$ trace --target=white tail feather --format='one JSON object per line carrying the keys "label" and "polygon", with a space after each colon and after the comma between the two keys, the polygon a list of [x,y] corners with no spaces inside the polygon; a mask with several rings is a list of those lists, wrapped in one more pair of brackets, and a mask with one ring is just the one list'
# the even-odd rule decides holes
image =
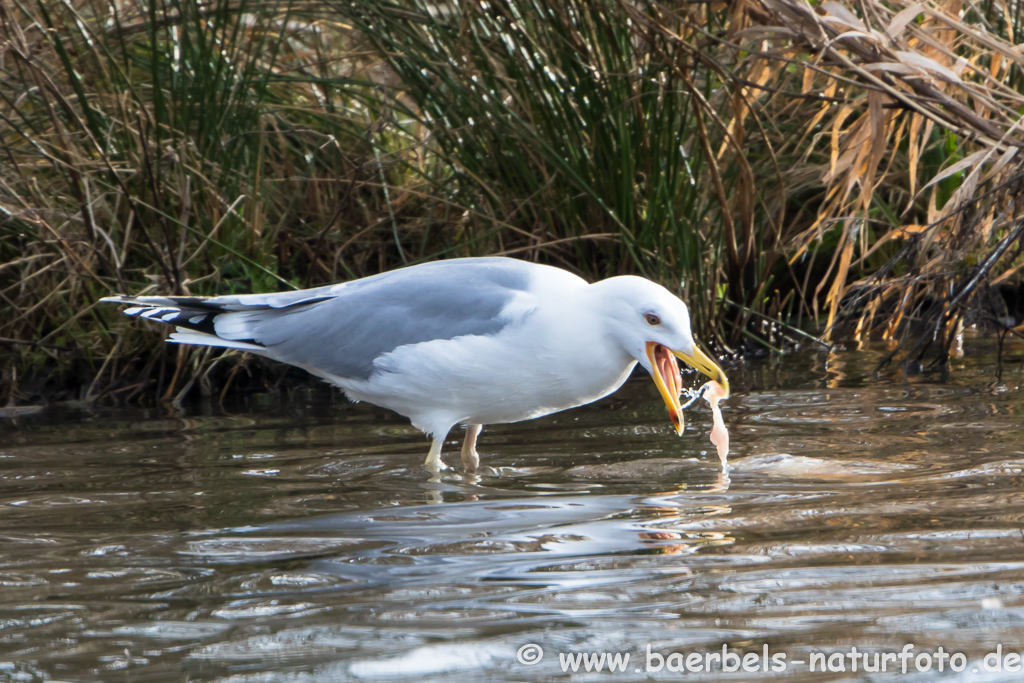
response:
{"label": "white tail feather", "polygon": [[174,343],[238,349],[261,353],[267,350],[263,347],[255,344],[239,341],[225,339],[212,335],[179,327],[177,327],[175,332],[170,335],[167,341]]}

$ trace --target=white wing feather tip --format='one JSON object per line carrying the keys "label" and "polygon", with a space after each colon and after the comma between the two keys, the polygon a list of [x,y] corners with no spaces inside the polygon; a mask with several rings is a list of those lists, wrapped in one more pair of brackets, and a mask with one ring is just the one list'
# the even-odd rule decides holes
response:
{"label": "white wing feather tip", "polygon": [[167,342],[176,343],[245,350],[255,352],[267,352],[265,347],[246,342],[223,339],[219,337],[179,327],[168,337]]}

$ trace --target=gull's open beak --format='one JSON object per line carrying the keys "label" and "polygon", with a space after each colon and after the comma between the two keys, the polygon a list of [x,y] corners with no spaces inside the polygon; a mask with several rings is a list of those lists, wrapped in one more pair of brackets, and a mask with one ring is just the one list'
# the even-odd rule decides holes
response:
{"label": "gull's open beak", "polygon": [[675,357],[679,358],[700,372],[719,382],[725,390],[725,398],[729,397],[729,383],[724,371],[696,346],[692,355],[673,350],[654,342],[646,342],[646,352],[651,365],[654,381],[669,411],[670,418],[678,434],[682,435],[684,428],[684,420],[679,396],[681,392],[681,377]]}

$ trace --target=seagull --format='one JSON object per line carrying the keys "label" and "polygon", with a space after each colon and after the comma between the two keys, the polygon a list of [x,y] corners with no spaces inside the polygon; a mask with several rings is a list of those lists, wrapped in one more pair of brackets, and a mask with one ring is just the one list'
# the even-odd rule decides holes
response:
{"label": "seagull", "polygon": [[363,401],[398,412],[433,440],[424,465],[433,472],[446,468],[440,459],[443,442],[454,425],[466,425],[461,457],[466,472],[475,472],[480,460],[475,446],[483,425],[520,422],[591,403],[618,390],[638,363],[652,375],[678,435],[682,435],[681,376],[676,357],[722,385],[726,398],[730,387],[723,370],[693,342],[688,306],[662,286],[638,276],[618,276],[591,283],[561,268],[501,257],[480,257],[429,262],[334,285],[289,292],[206,297],[110,296],[101,301],[132,305],[123,313],[176,326],[169,342],[242,350],[297,366],[341,388],[352,401]]}

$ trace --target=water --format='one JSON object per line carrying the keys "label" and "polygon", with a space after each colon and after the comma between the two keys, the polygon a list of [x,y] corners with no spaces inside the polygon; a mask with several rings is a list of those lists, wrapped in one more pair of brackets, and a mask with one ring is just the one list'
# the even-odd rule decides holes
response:
{"label": "water", "polygon": [[[731,472],[724,474],[708,438],[711,414],[703,403],[689,411],[686,436],[676,438],[652,383],[638,374],[619,394],[591,406],[526,424],[490,427],[481,436],[483,472],[472,481],[461,477],[456,446],[447,446],[446,460],[456,468],[433,480],[420,466],[429,444],[399,416],[316,393],[282,400],[259,396],[228,412],[198,406],[182,417],[141,410],[56,411],[0,422],[0,672],[7,680],[152,681],[542,680],[564,677],[559,654],[630,653],[624,673],[574,673],[577,680],[882,680],[900,666],[889,659],[887,673],[851,672],[850,647],[882,656],[912,644],[907,680],[1021,680],[1020,672],[986,672],[984,656],[1002,645],[1002,655],[1024,651],[1024,404],[1019,346],[997,380],[993,344],[978,340],[945,383],[935,374],[871,378],[881,349],[828,354],[813,351],[729,368],[735,395],[724,407],[732,438]],[[723,647],[755,658],[754,671],[727,674],[706,655]],[[964,670],[937,672],[938,648],[963,655]],[[762,671],[764,650],[785,657],[785,671]],[[694,652],[713,672],[674,671]]]}

